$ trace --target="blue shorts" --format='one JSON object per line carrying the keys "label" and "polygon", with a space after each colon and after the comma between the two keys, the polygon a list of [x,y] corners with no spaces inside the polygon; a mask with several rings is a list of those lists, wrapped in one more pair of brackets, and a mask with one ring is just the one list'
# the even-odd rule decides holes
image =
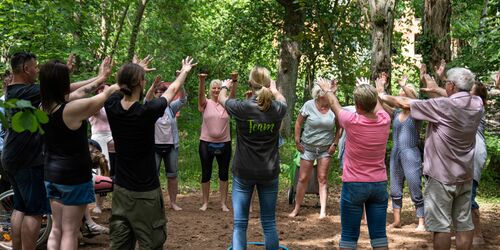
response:
{"label": "blue shorts", "polygon": [[49,181],[45,181],[45,185],[47,192],[47,197],[50,199],[55,199],[59,201],[65,205],[83,205],[95,202],[95,196],[93,184],[92,180],[81,184],[73,185],[67,185],[57,184]]}
{"label": "blue shorts", "polygon": [[38,167],[27,168],[18,170],[14,173],[8,173],[9,178],[14,192],[13,205],[14,209],[23,213],[28,216],[49,214],[51,213],[49,201],[46,198],[46,191],[44,185],[44,171],[43,166],[36,166]]}

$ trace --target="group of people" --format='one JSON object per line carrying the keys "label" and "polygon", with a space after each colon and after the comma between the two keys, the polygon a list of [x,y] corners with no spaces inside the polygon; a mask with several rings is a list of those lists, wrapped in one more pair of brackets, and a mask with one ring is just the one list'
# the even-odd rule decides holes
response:
{"label": "group of people", "polygon": [[[124,64],[117,73],[116,84],[109,86],[105,84],[112,72],[113,63],[110,58],[104,59],[95,78],[70,84],[71,65],[57,60],[48,61],[39,68],[35,54],[20,52],[11,57],[12,78],[6,88],[6,100],[14,98],[28,100],[48,114],[49,122],[43,125],[44,134],[7,130],[2,156],[2,177],[7,176],[14,190],[13,243],[15,248],[34,249],[42,214],[52,213],[53,225],[47,245],[48,249],[76,249],[80,225],[89,204],[95,202],[92,177],[92,164],[88,146],[87,128],[89,118],[92,125],[92,139],[96,140],[105,154],[115,183],[110,222],[110,249],[134,249],[137,241],[143,249],[161,249],[167,237],[164,203],[159,181],[161,161],[165,167],[170,204],[173,210],[182,210],[176,199],[178,191],[178,159],[179,137],[176,116],[188,100],[183,85],[189,72],[196,65],[190,57],[184,59],[174,81],[166,84],[157,76],[142,101],[146,84],[145,75],[149,71],[150,57]],[[401,214],[404,179],[408,182],[419,223],[416,231],[434,231],[434,248],[450,249],[452,229],[456,231],[457,249],[468,249],[480,234],[477,230],[479,218],[478,207],[474,199],[482,168],[485,162],[484,121],[485,86],[477,82],[473,73],[464,68],[452,68],[444,75],[445,61],[435,70],[446,89],[439,88],[435,80],[421,68],[421,79],[431,100],[418,100],[418,90],[404,79],[399,82],[401,89],[399,97],[386,95],[387,77],[383,72],[372,87],[367,79],[358,79],[354,92],[354,108],[343,108],[336,97],[337,81],[319,78],[312,90],[312,99],[301,107],[295,125],[295,143],[301,159],[295,206],[289,217],[297,217],[315,162],[317,166],[321,209],[320,218],[326,217],[328,172],[331,157],[338,147],[343,171],[340,205],[342,230],[340,249],[356,249],[362,216],[365,212],[373,248],[387,249],[386,220],[389,195],[385,159],[387,142],[392,121],[393,143],[390,160],[390,187],[394,216],[393,228],[401,227]],[[255,66],[249,74],[248,91],[244,100],[235,99],[238,82],[237,73],[231,74],[231,80],[211,80],[208,99],[205,93],[206,73],[199,73],[198,109],[202,115],[199,151],[201,166],[202,212],[208,208],[213,160],[218,162],[222,212],[227,210],[229,167],[232,155],[230,117],[236,122],[236,146],[232,162],[233,249],[246,249],[246,234],[253,191],[257,190],[266,249],[278,249],[275,212],[278,194],[279,156],[279,130],[287,109],[285,98],[278,90],[267,69]],[[428,121],[423,157],[419,148],[421,121]],[[425,191],[422,195],[421,179],[425,177]],[[94,212],[102,210],[99,200]],[[38,76],[40,84],[35,84]]]}

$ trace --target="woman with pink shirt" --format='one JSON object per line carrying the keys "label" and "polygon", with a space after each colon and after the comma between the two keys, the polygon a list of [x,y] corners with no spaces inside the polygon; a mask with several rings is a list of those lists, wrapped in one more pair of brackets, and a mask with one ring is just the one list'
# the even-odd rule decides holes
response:
{"label": "woman with pink shirt", "polygon": [[[200,210],[204,211],[208,208],[208,204],[210,191],[210,182],[212,171],[213,158],[216,158],[219,170],[219,190],[221,194],[221,209],[224,211],[229,211],[227,206],[228,180],[228,173],[231,156],[231,141],[229,120],[230,118],[224,107],[218,103],[218,98],[222,83],[220,80],[212,80],[210,84],[210,97],[208,100],[205,95],[205,80],[208,74],[200,73],[199,78],[198,109],[202,114],[203,123],[202,121],[199,149],[200,160],[202,167],[202,177],[201,182],[203,198],[203,203]],[[230,98],[234,98],[236,89],[237,79],[237,74],[232,74],[233,87],[230,94]]]}
{"label": "woman with pink shirt", "polygon": [[317,82],[328,98],[332,110],[338,119],[340,126],[346,130],[346,140],[342,180],[342,186],[340,206],[341,214],[341,230],[340,249],[356,249],[360,231],[360,225],[364,206],[366,210],[366,214],[371,244],[374,249],[388,249],[386,230],[386,220],[388,203],[387,180],[386,166],[384,161],[391,122],[390,116],[379,105],[376,88],[370,85],[367,80],[359,81],[354,91],[354,99],[356,112],[349,112],[341,107],[335,93],[337,89],[337,83],[332,88],[330,80],[322,79]]}

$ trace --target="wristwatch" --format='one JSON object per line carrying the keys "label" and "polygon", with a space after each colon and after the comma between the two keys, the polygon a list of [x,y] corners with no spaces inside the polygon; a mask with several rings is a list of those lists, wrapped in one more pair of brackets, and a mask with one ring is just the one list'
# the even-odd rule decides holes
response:
{"label": "wristwatch", "polygon": [[222,90],[223,89],[227,89],[225,90],[229,91],[229,88],[226,86],[222,86],[221,89]]}

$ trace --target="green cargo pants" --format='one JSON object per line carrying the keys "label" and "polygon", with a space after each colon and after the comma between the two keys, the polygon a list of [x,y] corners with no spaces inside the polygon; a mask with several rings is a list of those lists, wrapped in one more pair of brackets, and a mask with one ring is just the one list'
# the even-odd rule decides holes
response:
{"label": "green cargo pants", "polygon": [[115,184],[112,199],[112,214],[110,220],[110,236],[111,242],[110,249],[122,250],[126,249],[134,250],[137,240],[141,250],[158,249],[162,249],[167,237],[166,230],[166,221],[164,205],[161,188],[145,192],[138,192],[130,191]]}

